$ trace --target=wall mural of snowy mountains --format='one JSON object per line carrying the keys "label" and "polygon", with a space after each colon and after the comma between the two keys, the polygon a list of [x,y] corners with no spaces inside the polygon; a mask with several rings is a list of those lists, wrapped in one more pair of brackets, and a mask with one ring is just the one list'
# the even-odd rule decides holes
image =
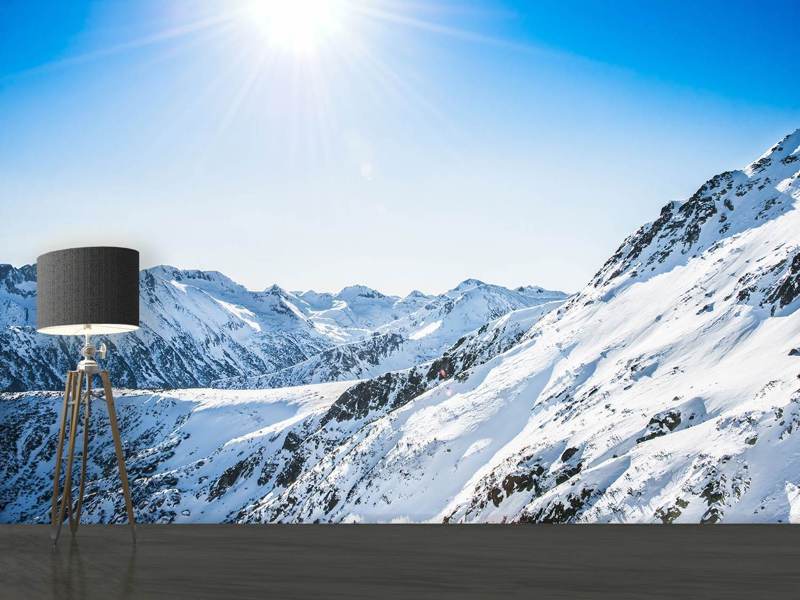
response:
{"label": "wall mural of snowy mountains", "polygon": [[[630,235],[584,288],[570,297],[537,288],[506,289],[469,280],[441,297],[414,293],[400,300],[357,286],[336,294],[290,293],[276,287],[251,293],[219,274],[158,267],[142,272],[142,331],[113,343],[111,369],[121,389],[117,408],[125,441],[137,520],[151,522],[626,522],[659,523],[800,522],[800,199],[800,129],[744,168],[711,177],[688,200],[666,204],[656,219]],[[35,274],[32,267],[1,267],[0,388],[0,492],[0,522],[47,522],[58,393],[63,372],[75,362],[78,340],[73,346],[34,334]],[[97,443],[88,458],[92,475],[83,511],[91,522],[124,522],[111,440],[98,409],[90,422]],[[155,390],[172,383],[183,390]]]}

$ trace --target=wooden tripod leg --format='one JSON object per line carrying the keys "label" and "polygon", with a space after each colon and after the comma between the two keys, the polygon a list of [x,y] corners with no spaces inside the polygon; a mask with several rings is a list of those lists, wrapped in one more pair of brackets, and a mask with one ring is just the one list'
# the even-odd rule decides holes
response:
{"label": "wooden tripod leg", "polygon": [[71,533],[74,535],[79,527],[86,480],[88,449],[89,429],[92,386],[92,375],[87,373],[86,376],[86,391],[82,398],[82,404],[84,405],[83,442],[81,460],[81,473],[77,503],[74,512],[70,503],[70,510],[69,521]]}
{"label": "wooden tripod leg", "polygon": [[72,472],[74,453],[75,440],[77,428],[79,402],[79,397],[82,385],[83,373],[79,371],[76,377],[73,377],[73,390],[71,396],[73,403],[70,425],[67,464],[63,493],[57,519],[53,525],[53,529],[51,536],[54,544],[57,543],[67,507],[71,502],[71,494]]}
{"label": "wooden tripod leg", "polygon": [[136,540],[135,531],[135,522],[124,457],[116,416],[111,386],[108,373],[107,371],[101,371],[100,375],[103,384],[105,399],[107,404],[109,417],[115,448],[125,500],[128,519],[130,525],[134,544]]}
{"label": "wooden tripod leg", "polygon": [[67,373],[67,379],[62,407],[58,437],[56,458],[54,474],[53,494],[51,504],[51,527],[56,524],[61,466],[67,418],[67,413],[69,406],[69,401],[73,388],[73,379],[76,374],[73,370]]}

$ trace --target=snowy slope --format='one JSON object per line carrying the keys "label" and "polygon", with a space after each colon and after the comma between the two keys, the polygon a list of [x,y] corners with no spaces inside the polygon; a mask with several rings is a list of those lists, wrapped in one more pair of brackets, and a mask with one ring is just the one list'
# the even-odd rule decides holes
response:
{"label": "snowy slope", "polygon": [[[259,490],[256,481],[261,476],[262,466],[251,459],[242,461],[243,454],[268,457],[280,449],[287,430],[296,425],[319,417],[349,384],[334,383],[304,388],[261,391],[224,391],[196,389],[169,393],[116,392],[117,413],[125,439],[128,471],[138,520],[148,522],[178,522],[189,521],[220,522],[230,518],[229,512]],[[55,438],[59,395],[53,392],[0,394],[0,478],[0,522],[49,521],[46,496],[52,491],[52,445],[44,442]],[[119,486],[112,440],[108,432],[106,411],[102,403],[95,403],[91,414],[92,444],[84,509],[87,521],[112,522],[124,519],[125,510]],[[245,485],[229,491],[228,487],[245,474],[255,478],[251,486]]]}

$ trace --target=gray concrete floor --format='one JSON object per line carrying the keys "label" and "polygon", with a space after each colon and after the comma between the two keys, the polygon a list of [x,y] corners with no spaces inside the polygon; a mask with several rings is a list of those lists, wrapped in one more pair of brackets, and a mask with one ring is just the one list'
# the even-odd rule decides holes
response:
{"label": "gray concrete floor", "polygon": [[211,525],[139,526],[137,547],[132,547],[127,526],[82,526],[74,540],[65,526],[58,548],[52,549],[47,526],[0,525],[0,598],[26,599],[203,598],[439,599],[546,598],[582,599],[699,598],[792,598],[800,596],[800,526],[416,526],[412,525],[344,526],[239,526]]}

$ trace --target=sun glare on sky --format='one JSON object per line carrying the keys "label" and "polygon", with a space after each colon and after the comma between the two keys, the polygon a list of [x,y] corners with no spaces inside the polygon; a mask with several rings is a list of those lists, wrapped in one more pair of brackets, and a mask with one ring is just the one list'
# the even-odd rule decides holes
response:
{"label": "sun glare on sky", "polygon": [[248,4],[244,17],[255,25],[270,45],[300,55],[312,54],[341,32],[346,11],[345,2],[341,0],[255,0]]}
{"label": "sun glare on sky", "polygon": [[[655,216],[667,200],[689,197],[709,175],[741,164],[800,124],[794,37],[774,35],[800,16],[798,0],[775,0],[753,20],[753,3],[719,0],[698,3],[589,0],[244,0],[26,1],[0,0],[0,223],[4,223],[0,261],[22,265],[54,246],[123,244],[143,248],[143,266],[164,263],[187,268],[218,269],[255,290],[274,282],[288,288],[334,290],[356,282],[402,296],[415,288],[437,293],[470,276],[509,286],[537,284],[554,289],[578,290],[626,235]],[[52,216],[50,229],[37,237],[43,212]]]}

